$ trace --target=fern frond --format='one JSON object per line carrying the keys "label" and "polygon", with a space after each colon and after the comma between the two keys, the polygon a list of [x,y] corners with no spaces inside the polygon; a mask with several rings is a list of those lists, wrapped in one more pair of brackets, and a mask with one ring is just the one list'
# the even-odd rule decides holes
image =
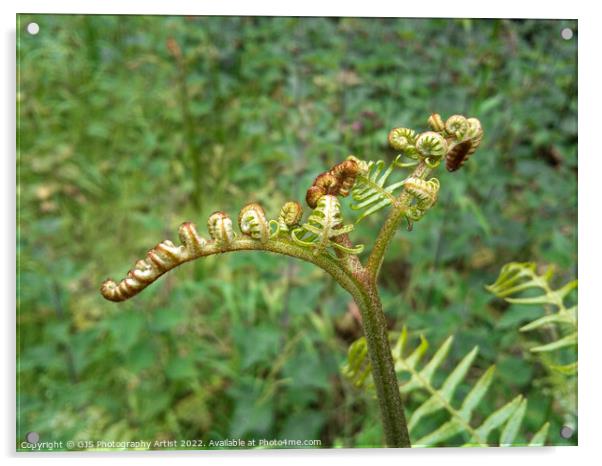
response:
{"label": "fern frond", "polygon": [[400,153],[395,159],[385,170],[385,162],[381,160],[376,162],[372,161],[364,162],[364,169],[356,176],[355,185],[352,191],[352,196],[355,202],[351,207],[354,210],[362,210],[357,222],[376,212],[377,212],[396,202],[396,197],[393,193],[404,184],[405,180],[397,181],[391,184],[386,185],[395,167],[401,165],[400,160],[402,156]]}
{"label": "fern frond", "polygon": [[[530,348],[532,352],[546,352],[553,351],[563,348],[577,345],[577,305],[567,309],[565,302],[567,295],[577,287],[577,280],[571,281],[557,289],[553,289],[550,283],[554,270],[551,266],[541,275],[537,273],[536,263],[522,263],[514,262],[504,265],[495,283],[485,287],[490,292],[512,304],[539,305],[546,305],[546,315],[520,327],[520,332],[528,332],[545,327],[555,326],[561,330],[558,335],[553,341]],[[520,298],[512,297],[527,290],[536,290],[540,292],[536,296]],[[556,307],[550,314],[550,306]]]}
{"label": "fern frond", "polygon": [[[488,446],[490,434],[496,430],[500,432],[500,446],[509,446],[513,445],[523,420],[527,405],[527,401],[521,394],[489,415],[480,425],[475,426],[472,420],[474,411],[486,395],[494,378],[495,366],[491,366],[482,374],[463,399],[456,403],[455,395],[460,383],[464,380],[478,353],[478,347],[474,347],[454,368],[447,376],[441,385],[435,386],[433,379],[436,373],[447,359],[454,337],[447,338],[430,359],[423,364],[419,364],[428,350],[428,341],[421,335],[419,345],[407,355],[405,349],[409,334],[405,326],[392,350],[397,374],[406,373],[410,375],[409,381],[400,383],[400,391],[407,395],[414,392],[422,392],[428,398],[415,409],[409,419],[408,426],[411,434],[417,431],[417,427],[425,417],[442,410],[447,412],[449,419],[434,430],[412,442],[413,446],[425,447],[439,445],[453,437],[461,435],[465,438],[465,446]],[[362,386],[371,391],[370,370],[365,339],[361,338],[350,346],[347,363],[343,367],[343,373],[357,388]],[[539,443],[544,443],[546,431],[542,430],[532,438]]]}
{"label": "fern frond", "polygon": [[309,217],[307,222],[300,227],[291,231],[291,237],[294,242],[302,246],[313,248],[316,255],[322,253],[329,247],[333,247],[347,254],[360,254],[363,250],[363,245],[359,245],[355,247],[348,247],[333,240],[338,236],[349,233],[354,229],[353,225],[343,225],[343,221],[340,210],[340,204],[338,198],[333,195],[322,195],[317,203],[317,206]]}

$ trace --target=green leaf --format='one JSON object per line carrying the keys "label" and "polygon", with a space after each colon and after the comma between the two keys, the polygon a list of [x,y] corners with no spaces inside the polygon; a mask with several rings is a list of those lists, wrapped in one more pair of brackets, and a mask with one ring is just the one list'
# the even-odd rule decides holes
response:
{"label": "green leaf", "polygon": [[[450,335],[440,347],[432,358],[422,370],[418,374],[414,374],[408,382],[402,385],[400,389],[402,393],[407,393],[419,387],[424,386],[424,382],[429,383],[435,371],[445,359],[449,351],[454,338]],[[407,364],[402,360],[399,361],[403,366],[405,371],[408,369]]]}
{"label": "green leaf", "polygon": [[529,444],[530,447],[535,447],[544,446],[550,424],[549,422],[546,422],[540,429],[532,438]]}
{"label": "green leaf", "polygon": [[560,339],[545,345],[537,346],[531,349],[530,351],[535,352],[547,352],[555,350],[561,348],[569,346],[576,345],[577,343],[577,331],[571,334],[564,337]]}
{"label": "green leaf", "polygon": [[[544,316],[538,319],[533,321],[526,325],[522,326],[519,330],[522,332],[527,332],[545,325],[548,325],[554,323],[565,323],[570,324],[574,323],[574,317],[568,313],[557,313]],[[574,311],[572,314],[574,315]]]}
{"label": "green leaf", "polygon": [[527,400],[523,399],[518,407],[512,415],[504,427],[501,434],[500,439],[500,446],[512,446],[520,427],[524,417],[526,410],[527,404]]}
{"label": "green leaf", "polygon": [[458,385],[465,375],[478,352],[478,347],[476,347],[469,353],[463,359],[446,379],[442,386],[425,402],[418,408],[413,413],[408,423],[408,427],[411,431],[423,417],[432,413],[444,407],[449,404]]}
{"label": "green leaf", "polygon": [[464,431],[464,427],[460,421],[456,419],[451,419],[429,434],[424,436],[412,443],[412,447],[426,447],[435,445],[444,441]]}
{"label": "green leaf", "polygon": [[561,298],[559,299],[564,299],[573,289],[577,288],[578,284],[578,280],[572,280],[556,291],[557,295]]}
{"label": "green leaf", "polygon": [[494,377],[496,366],[492,364],[479,379],[465,398],[460,411],[460,415],[465,421],[469,421],[473,411],[486,393]]}
{"label": "green leaf", "polygon": [[563,365],[550,365],[549,367],[553,370],[565,375],[573,375],[577,374],[578,369],[578,365],[577,361],[574,362],[569,364]]}
{"label": "green leaf", "polygon": [[404,359],[403,353],[407,337],[407,328],[404,326],[400,335],[392,351],[395,359],[398,361],[395,368],[398,371],[413,369],[422,358],[429,346],[428,342],[422,334],[420,336],[420,345],[413,351],[411,355]]}
{"label": "green leaf", "polygon": [[[536,353],[549,352],[577,344],[577,305],[567,309],[564,300],[569,293],[577,287],[577,280],[573,280],[556,290],[551,287],[550,281],[554,274],[554,267],[549,267],[542,275],[538,274],[534,263],[509,263],[502,268],[498,277],[494,283],[486,287],[489,291],[513,304],[532,305],[547,304],[546,310],[554,306],[556,311],[538,318],[520,327],[520,332],[528,332],[545,326],[558,325],[562,326],[560,334],[566,334],[567,328],[572,328],[573,332],[555,341],[533,347],[530,351]],[[537,288],[543,293],[533,297],[518,298],[509,296],[520,292],[529,288]],[[560,368],[559,372],[569,374],[573,373],[573,366],[569,365],[564,370]],[[545,365],[550,366],[549,361],[544,361]]]}
{"label": "green leaf", "polygon": [[350,206],[354,210],[363,210],[357,220],[357,222],[376,212],[381,210],[394,202],[395,196],[393,193],[404,184],[405,180],[398,181],[388,186],[384,186],[402,155],[398,155],[394,160],[383,173],[385,162],[381,160],[376,162],[368,161],[368,172],[357,176],[355,185],[352,191],[352,197],[356,202]]}
{"label": "green leaf", "polygon": [[477,435],[486,441],[491,431],[503,425],[509,417],[513,414],[520,404],[524,396],[520,395],[494,412],[482,423],[480,427],[476,429]]}
{"label": "green leaf", "polygon": [[[460,410],[454,407],[453,398],[461,381],[465,378],[478,353],[476,346],[459,362],[445,379],[439,388],[434,387],[431,381],[448,356],[453,340],[452,336],[448,337],[422,369],[417,368],[428,347],[428,341],[420,334],[420,342],[407,358],[404,353],[408,337],[407,327],[403,327],[392,352],[396,372],[412,374],[408,383],[400,383],[400,391],[406,395],[415,392],[422,392],[422,396],[427,395],[426,401],[422,402],[412,413],[409,419],[408,426],[411,435],[426,416],[443,409],[449,417],[437,427],[414,442],[413,446],[426,447],[442,443],[460,433],[468,435],[471,441],[464,446],[488,445],[487,439],[492,430],[503,427],[500,438],[504,444],[510,444],[514,442],[526,411],[527,401],[520,395],[494,412],[477,428],[470,425],[473,412],[485,396],[492,383],[496,368],[495,364],[488,367],[463,399]],[[352,344],[349,350],[347,363],[343,367],[343,374],[353,381],[362,380],[356,385],[361,385],[369,372],[366,342],[362,337]],[[370,385],[369,389],[373,391],[374,387]]]}
{"label": "green leaf", "polygon": [[165,371],[167,377],[173,380],[191,378],[195,378],[197,375],[197,370],[194,361],[189,357],[176,357],[170,359]]}
{"label": "green leaf", "polygon": [[518,304],[554,304],[558,301],[548,294],[535,297],[523,298],[505,298],[509,303]]}

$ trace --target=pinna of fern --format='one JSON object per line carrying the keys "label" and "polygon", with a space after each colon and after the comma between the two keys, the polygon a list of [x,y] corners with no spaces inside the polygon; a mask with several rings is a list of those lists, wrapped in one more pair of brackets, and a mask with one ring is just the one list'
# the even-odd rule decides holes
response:
{"label": "pinna of fern", "polygon": [[[488,291],[512,304],[544,306],[544,315],[520,327],[520,332],[530,332],[546,329],[552,329],[548,334],[551,341],[531,347],[530,351],[534,353],[544,353],[557,352],[563,349],[576,350],[578,333],[577,304],[567,307],[566,301],[570,293],[577,288],[577,280],[570,281],[558,289],[554,289],[551,284],[554,273],[554,267],[549,267],[542,274],[538,274],[536,264],[531,262],[522,263],[514,262],[505,265],[494,283],[486,287]],[[547,364],[552,369],[569,375],[577,373],[577,361],[576,361]],[[537,293],[535,296],[521,297],[514,297],[523,292]],[[571,352],[576,358],[576,351]]]}

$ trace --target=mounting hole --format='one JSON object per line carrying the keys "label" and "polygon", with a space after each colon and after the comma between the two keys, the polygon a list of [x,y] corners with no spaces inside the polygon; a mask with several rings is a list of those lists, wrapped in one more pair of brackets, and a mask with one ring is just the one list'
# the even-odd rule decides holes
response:
{"label": "mounting hole", "polygon": [[570,439],[574,432],[573,429],[569,426],[563,426],[560,431],[560,436],[565,439]]}
{"label": "mounting hole", "polygon": [[38,24],[34,22],[32,22],[28,24],[26,28],[27,32],[31,35],[37,35],[39,32],[40,28]]}
{"label": "mounting hole", "polygon": [[561,32],[561,36],[563,39],[568,41],[568,40],[572,39],[573,35],[573,33],[572,29],[568,28],[564,28]]}
{"label": "mounting hole", "polygon": [[26,434],[26,441],[31,444],[37,444],[39,441],[40,437],[38,433],[36,432],[30,432]]}

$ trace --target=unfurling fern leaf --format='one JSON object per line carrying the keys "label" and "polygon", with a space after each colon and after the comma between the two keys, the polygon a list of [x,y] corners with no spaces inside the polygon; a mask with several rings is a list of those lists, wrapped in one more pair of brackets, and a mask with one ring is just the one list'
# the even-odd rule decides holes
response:
{"label": "unfurling fern leaf", "polygon": [[[502,268],[496,282],[486,287],[490,292],[510,303],[523,304],[544,305],[548,312],[543,316],[521,327],[520,332],[528,332],[545,327],[554,326],[558,328],[557,337],[550,342],[532,347],[531,351],[536,353],[549,352],[567,347],[577,346],[577,305],[566,308],[565,301],[568,294],[577,287],[577,280],[573,280],[558,289],[552,289],[550,282],[555,270],[550,266],[541,276],[536,272],[536,263],[508,263]],[[577,371],[577,362],[572,363],[553,366],[557,371],[570,374]],[[538,290],[542,292],[535,297],[513,298],[509,297],[527,290]],[[556,309],[548,309],[551,305]]]}
{"label": "unfurling fern leaf", "polygon": [[361,170],[357,175],[352,193],[355,203],[350,206],[355,210],[362,210],[357,222],[374,213],[396,202],[396,197],[393,193],[404,184],[404,180],[398,181],[386,186],[386,184],[395,167],[400,164],[400,160],[403,155],[398,155],[392,163],[383,171],[385,165],[385,161],[375,161],[364,162],[360,164]]}
{"label": "unfurling fern leaf", "polygon": [[275,225],[275,231],[271,233],[271,237],[275,237],[280,234],[284,234],[288,235],[291,229],[297,226],[301,220],[303,214],[303,210],[301,204],[295,201],[288,201],[281,208],[279,216],[277,220],[270,220],[269,225]]}
{"label": "unfurling fern leaf", "polygon": [[270,228],[263,209],[258,203],[250,203],[243,207],[240,212],[238,221],[241,232],[264,243],[269,239],[270,233]]}
{"label": "unfurling fern leaf", "polygon": [[411,205],[406,214],[409,221],[418,221],[425,215],[426,211],[432,207],[436,203],[440,186],[439,182],[435,177],[427,181],[419,178],[411,177],[405,180],[404,188],[416,201]]}
{"label": "unfurling fern leaf", "polygon": [[[527,401],[521,394],[496,410],[476,427],[472,421],[474,411],[488,391],[495,373],[495,365],[491,366],[483,373],[460,403],[454,402],[454,396],[459,385],[466,375],[478,353],[478,347],[474,347],[455,367],[440,386],[436,387],[433,382],[435,374],[446,360],[454,338],[450,336],[439,348],[426,364],[420,364],[429,346],[427,341],[422,335],[420,343],[410,354],[404,353],[408,335],[405,326],[393,349],[393,355],[396,373],[409,375],[409,380],[400,384],[400,391],[407,395],[420,391],[428,396],[412,413],[407,424],[411,434],[417,431],[417,427],[424,418],[438,411],[445,410],[450,419],[431,432],[413,441],[412,446],[424,447],[439,445],[452,438],[460,435],[464,438],[465,446],[487,446],[491,444],[489,438],[492,431],[499,431],[499,446],[512,446],[518,434],[527,406]],[[357,387],[365,386],[371,392],[370,364],[368,359],[365,339],[361,338],[351,345],[348,355],[348,360],[341,371]],[[545,424],[532,438],[530,445],[544,445],[548,424]]]}
{"label": "unfurling fern leaf", "polygon": [[353,225],[343,225],[343,221],[340,210],[340,204],[338,198],[333,195],[323,195],[317,202],[317,206],[309,217],[307,222],[300,227],[291,231],[291,237],[294,242],[302,246],[313,248],[316,255],[322,253],[329,247],[333,247],[344,253],[351,254],[360,254],[363,250],[363,245],[359,245],[355,247],[347,247],[334,240],[338,236],[349,233],[354,229]]}

